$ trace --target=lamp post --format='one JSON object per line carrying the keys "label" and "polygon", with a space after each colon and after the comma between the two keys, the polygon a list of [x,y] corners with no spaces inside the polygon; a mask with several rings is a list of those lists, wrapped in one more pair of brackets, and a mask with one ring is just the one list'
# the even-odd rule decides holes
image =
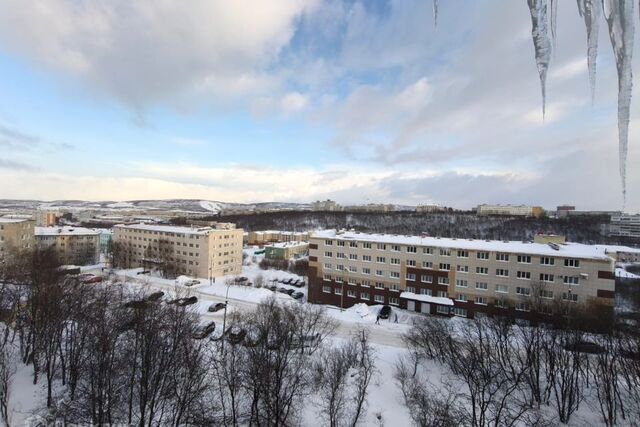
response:
{"label": "lamp post", "polygon": [[230,284],[231,283],[227,283],[227,287],[225,297],[225,302],[223,320],[222,341],[222,350],[224,351],[225,334],[226,330],[226,321],[227,311],[228,299],[228,295]]}

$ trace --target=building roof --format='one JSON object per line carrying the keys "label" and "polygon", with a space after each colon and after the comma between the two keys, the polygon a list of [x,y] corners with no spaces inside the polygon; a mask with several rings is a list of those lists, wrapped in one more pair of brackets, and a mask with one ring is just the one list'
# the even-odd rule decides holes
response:
{"label": "building roof", "polygon": [[68,235],[94,235],[96,236],[100,234],[99,230],[90,229],[88,228],[68,226],[64,226],[42,227],[36,226],[34,229],[34,234],[37,236],[45,236]]}
{"label": "building roof", "polygon": [[175,233],[197,235],[208,235],[212,231],[230,231],[225,229],[214,229],[210,227],[191,227],[167,225],[149,224],[141,223],[139,224],[119,224],[114,226],[114,228],[136,229],[137,230],[153,231],[169,233]]}
{"label": "building roof", "polygon": [[354,232],[338,232],[334,230],[323,230],[312,233],[312,238],[344,240],[356,240],[377,243],[398,244],[468,250],[474,250],[547,256],[580,258],[585,259],[611,260],[607,253],[611,251],[612,246],[602,245],[589,245],[577,243],[569,243],[554,245],[539,243],[515,241],[505,241],[470,239],[410,236],[383,234],[373,234]]}
{"label": "building roof", "polygon": [[272,243],[274,244],[265,245],[265,248],[289,248],[300,247],[304,247],[308,246],[308,242],[302,242],[290,241],[292,242]]}
{"label": "building roof", "polygon": [[428,295],[421,294],[417,294],[412,292],[402,292],[399,296],[400,298],[413,300],[428,303],[443,305],[453,306],[454,304],[453,300],[449,298],[445,297],[435,297]]}
{"label": "building roof", "polygon": [[0,223],[19,223],[28,221],[32,221],[32,219],[28,218],[5,217],[0,217]]}

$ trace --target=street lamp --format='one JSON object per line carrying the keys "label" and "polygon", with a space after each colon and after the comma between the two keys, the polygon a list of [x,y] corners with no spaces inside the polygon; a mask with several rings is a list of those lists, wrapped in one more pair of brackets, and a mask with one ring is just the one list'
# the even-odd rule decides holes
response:
{"label": "street lamp", "polygon": [[225,302],[223,319],[222,338],[222,349],[224,352],[224,346],[226,327],[227,306],[228,304],[228,294],[231,283],[227,283],[227,287],[225,297]]}

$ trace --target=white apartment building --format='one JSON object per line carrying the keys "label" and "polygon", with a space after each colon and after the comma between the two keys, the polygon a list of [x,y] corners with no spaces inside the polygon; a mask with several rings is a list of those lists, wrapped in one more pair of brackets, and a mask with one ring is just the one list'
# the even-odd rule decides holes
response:
{"label": "white apartment building", "polygon": [[12,253],[33,249],[35,247],[34,230],[34,221],[29,219],[22,218],[0,217],[0,261]]}
{"label": "white apartment building", "polygon": [[90,265],[97,264],[100,260],[100,231],[81,227],[62,226],[46,227],[42,227],[36,226],[34,231],[37,247],[40,249],[53,249],[60,263],[66,265]]}
{"label": "white apartment building", "polygon": [[640,214],[631,215],[629,214],[617,214],[611,216],[611,220],[609,225],[608,234],[609,236],[623,237],[640,239]]}
{"label": "white apartment building", "polygon": [[419,312],[473,317],[477,313],[495,314],[505,312],[526,318],[531,311],[546,310],[558,303],[596,303],[612,308],[614,301],[615,282],[614,273],[614,259],[606,253],[606,247],[569,243],[538,243],[373,234],[327,230],[311,234],[309,250],[309,302],[346,307],[359,303],[393,305]]}
{"label": "white apartment building", "polygon": [[147,224],[117,225],[113,227],[113,242],[127,252],[130,267],[139,267],[161,262],[171,263],[177,267],[177,273],[202,278],[213,278],[233,274],[240,274],[242,267],[242,250],[243,230],[235,228],[235,224],[225,223],[218,223],[213,227],[189,227]]}

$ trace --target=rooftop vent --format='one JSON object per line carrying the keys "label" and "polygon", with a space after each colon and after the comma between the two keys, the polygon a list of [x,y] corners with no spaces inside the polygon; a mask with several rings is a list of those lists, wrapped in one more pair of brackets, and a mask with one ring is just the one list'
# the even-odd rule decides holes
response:
{"label": "rooftop vent", "polygon": [[550,247],[554,250],[558,251],[560,248],[558,244],[550,242],[549,244],[548,242],[549,247]]}

